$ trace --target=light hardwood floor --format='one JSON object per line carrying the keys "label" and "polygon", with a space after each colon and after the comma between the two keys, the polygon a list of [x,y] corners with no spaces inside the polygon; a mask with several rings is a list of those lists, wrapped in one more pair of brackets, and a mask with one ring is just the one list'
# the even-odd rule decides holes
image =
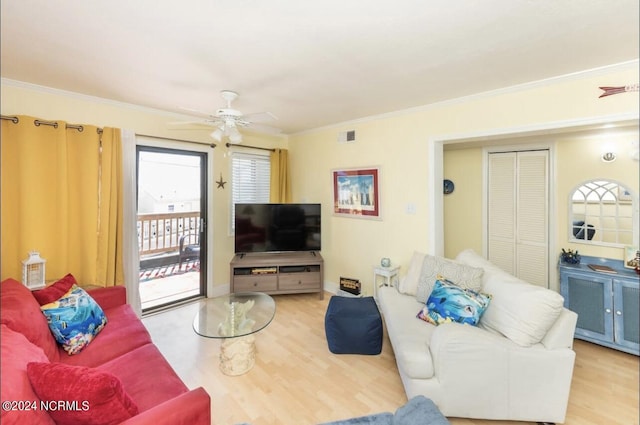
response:
{"label": "light hardwood floor", "polygon": [[[202,338],[193,332],[192,323],[201,301],[143,318],[156,344],[189,388],[204,387],[212,398],[212,423],[216,425],[232,425],[246,422],[256,425],[282,424],[287,425],[313,424],[385,411],[394,411],[407,401],[397,370],[392,349],[385,334],[382,353],[378,356],[334,355],[328,350],[324,329],[324,317],[331,294],[327,293],[324,300],[319,300],[316,294],[275,296],[276,314],[272,324],[256,335],[257,352],[256,366],[244,376],[232,377],[222,374],[218,367],[220,340]],[[577,354],[566,425],[637,425],[639,416],[639,357],[577,340],[574,347]],[[474,420],[458,418],[448,418],[453,425],[527,425],[523,422]],[[487,382],[487,391],[491,391],[491,383]]]}

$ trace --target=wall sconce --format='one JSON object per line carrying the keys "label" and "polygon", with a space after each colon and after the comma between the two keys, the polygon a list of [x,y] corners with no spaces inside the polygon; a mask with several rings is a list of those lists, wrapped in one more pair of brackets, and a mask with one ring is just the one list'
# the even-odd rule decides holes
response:
{"label": "wall sconce", "polygon": [[40,257],[39,252],[31,251],[28,258],[22,261],[23,266],[22,283],[31,290],[37,290],[45,287],[45,265],[46,261]]}
{"label": "wall sconce", "polygon": [[614,162],[616,159],[616,154],[613,152],[606,152],[604,153],[603,153],[601,158],[603,162],[608,163]]}

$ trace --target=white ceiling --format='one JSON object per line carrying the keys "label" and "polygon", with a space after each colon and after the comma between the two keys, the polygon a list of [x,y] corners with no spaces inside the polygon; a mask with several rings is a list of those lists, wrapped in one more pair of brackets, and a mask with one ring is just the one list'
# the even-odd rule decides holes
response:
{"label": "white ceiling", "polygon": [[[1,2],[1,77],[182,114],[186,108],[212,113],[224,104],[218,92],[227,88],[241,94],[233,106],[245,113],[268,111],[280,118],[275,124],[289,134],[336,123],[409,108],[637,59],[639,55],[639,1],[633,0],[325,0],[313,2],[297,0],[82,0],[11,0]],[[603,83],[631,84],[637,81]]]}

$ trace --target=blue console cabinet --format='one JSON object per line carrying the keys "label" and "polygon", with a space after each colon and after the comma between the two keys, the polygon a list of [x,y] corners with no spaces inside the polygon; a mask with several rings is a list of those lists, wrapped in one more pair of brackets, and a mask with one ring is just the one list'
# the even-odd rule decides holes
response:
{"label": "blue console cabinet", "polygon": [[[560,285],[565,307],[577,313],[578,319],[575,337],[581,339],[640,356],[640,291],[639,287],[640,277],[633,270],[624,268],[622,261],[583,256],[580,264],[560,264]],[[589,268],[588,264],[606,265],[614,269],[616,273],[597,272]]]}

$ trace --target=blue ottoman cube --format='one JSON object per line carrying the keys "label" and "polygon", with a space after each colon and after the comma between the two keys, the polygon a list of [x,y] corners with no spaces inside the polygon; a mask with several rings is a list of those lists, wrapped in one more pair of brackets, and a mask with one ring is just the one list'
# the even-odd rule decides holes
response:
{"label": "blue ottoman cube", "polygon": [[329,350],[335,354],[358,354],[373,355],[380,354],[382,347],[383,326],[382,321],[377,305],[372,297],[356,298],[336,296],[331,296],[325,317],[325,329]]}

